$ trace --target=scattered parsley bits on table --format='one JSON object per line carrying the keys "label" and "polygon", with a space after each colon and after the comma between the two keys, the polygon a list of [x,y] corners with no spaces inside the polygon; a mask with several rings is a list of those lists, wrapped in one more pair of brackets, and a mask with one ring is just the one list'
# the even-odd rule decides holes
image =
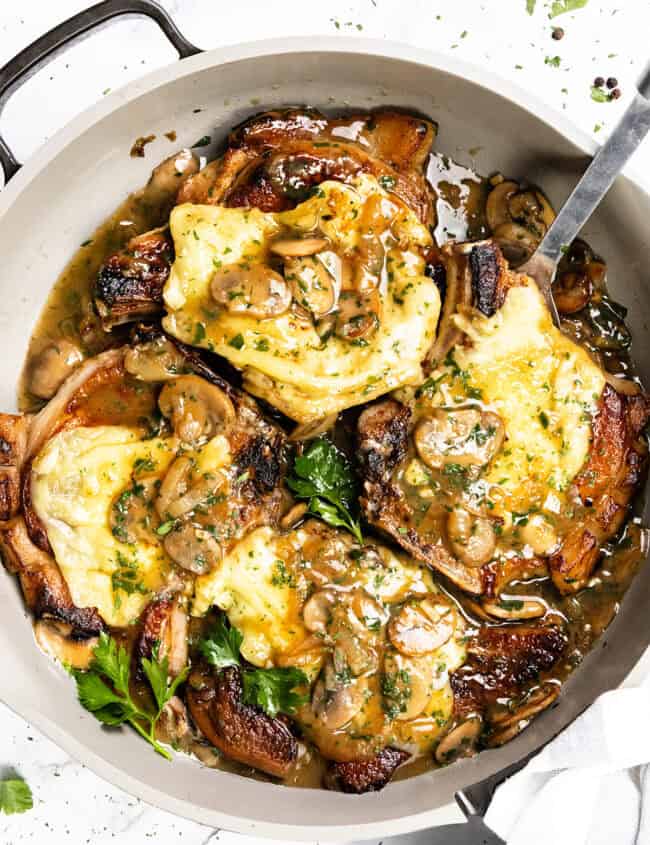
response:
{"label": "scattered parsley bits on table", "polygon": [[23,779],[16,777],[0,780],[0,811],[7,815],[22,813],[32,809],[33,805],[33,798],[31,790],[28,784]]}

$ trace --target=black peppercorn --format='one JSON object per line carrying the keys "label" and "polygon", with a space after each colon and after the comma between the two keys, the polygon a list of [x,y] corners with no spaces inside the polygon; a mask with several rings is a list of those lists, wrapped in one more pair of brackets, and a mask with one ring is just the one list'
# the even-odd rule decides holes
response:
{"label": "black peppercorn", "polygon": [[617,87],[618,85],[618,80],[614,77],[609,77],[606,81],[606,87],[611,90]]}
{"label": "black peppercorn", "polygon": [[601,76],[597,76],[594,80],[593,85],[598,88],[603,86],[605,83],[605,79]]}
{"label": "black peppercorn", "polygon": [[610,92],[609,96],[611,100],[614,100],[620,98],[622,93],[620,89],[621,88],[615,88]]}

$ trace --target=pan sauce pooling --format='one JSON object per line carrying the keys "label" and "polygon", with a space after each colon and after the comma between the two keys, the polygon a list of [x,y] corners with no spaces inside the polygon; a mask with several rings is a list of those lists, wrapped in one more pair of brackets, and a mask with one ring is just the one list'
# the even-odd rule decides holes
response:
{"label": "pan sauce pooling", "polygon": [[[508,269],[527,258],[554,216],[543,193],[496,176],[488,181],[430,151],[436,129],[421,118],[388,111],[330,120],[315,112],[290,110],[257,116],[231,132],[224,155],[201,170],[186,150],[158,166],[148,187],[126,202],[63,273],[31,343],[20,400],[27,411],[51,399],[36,418],[0,417],[3,452],[0,544],[7,567],[19,574],[43,649],[81,669],[113,639],[131,652],[131,692],[151,716],[157,737],[220,767],[277,777],[288,783],[363,792],[511,738],[557,698],[561,683],[610,621],[642,555],[642,531],[628,510],[643,469],[648,401],[629,373],[624,310],[605,293],[605,265],[580,242],[565,257],[555,293],[566,333],[557,332],[533,283]],[[169,677],[164,708],[154,719],[149,659]],[[84,672],[76,676],[82,701],[93,710],[84,689]],[[355,458],[346,461],[322,432]],[[265,415],[245,391],[266,400]],[[357,501],[367,522],[358,532]]]}

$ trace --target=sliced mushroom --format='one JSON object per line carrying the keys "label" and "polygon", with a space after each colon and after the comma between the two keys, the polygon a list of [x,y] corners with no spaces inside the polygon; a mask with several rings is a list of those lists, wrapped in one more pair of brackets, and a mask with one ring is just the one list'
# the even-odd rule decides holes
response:
{"label": "sliced mushroom", "polygon": [[188,522],[169,532],[165,537],[163,544],[165,551],[176,564],[184,569],[199,575],[205,574],[215,569],[221,560],[221,549],[218,542],[208,531]]}
{"label": "sliced mushroom", "polygon": [[164,386],[160,394],[158,404],[163,415],[171,420],[175,433],[183,442],[194,444],[211,437],[234,422],[235,414],[233,403],[222,389],[193,374],[177,378]]}
{"label": "sliced mushroom", "polygon": [[280,518],[280,526],[285,529],[293,527],[300,522],[308,511],[308,505],[304,502],[296,504],[285,514]]}
{"label": "sliced mushroom", "polygon": [[553,704],[559,695],[560,689],[558,685],[548,683],[543,685],[529,693],[525,700],[513,711],[506,711],[501,714],[496,714],[491,717],[490,722],[491,729],[486,744],[490,747],[498,747],[510,741],[529,725],[532,718]]}
{"label": "sliced mushroom", "polygon": [[337,281],[320,255],[310,255],[301,257],[296,257],[285,261],[284,270],[285,278],[289,285],[294,300],[313,315],[317,320],[329,313],[335,305],[337,296]]}
{"label": "sliced mushroom", "polygon": [[401,654],[388,652],[384,659],[382,682],[382,691],[386,704],[385,709],[391,717],[399,721],[404,721],[413,719],[420,715],[430,700],[432,692],[433,674],[433,664],[430,659],[407,657]]}
{"label": "sliced mushroom", "polygon": [[306,237],[304,238],[278,238],[271,243],[269,249],[276,254],[288,258],[304,257],[314,255],[322,251],[327,248],[329,242],[326,238],[318,237]]}
{"label": "sliced mushroom", "polygon": [[566,315],[574,314],[586,307],[589,302],[593,290],[591,280],[587,273],[568,271],[557,275],[554,281],[552,290],[555,303],[560,313]]}
{"label": "sliced mushroom", "polygon": [[138,344],[126,351],[124,361],[125,368],[128,373],[145,382],[158,382],[171,380],[182,374],[185,370],[185,359],[179,350],[171,341],[164,337],[158,337],[151,341]]}
{"label": "sliced mushroom", "polygon": [[486,207],[486,218],[493,235],[510,263],[516,265],[521,263],[530,257],[554,220],[555,215],[550,204],[541,191],[534,189],[521,191],[515,181],[502,181],[494,187],[488,196]]}
{"label": "sliced mushroom", "polygon": [[518,534],[521,541],[530,547],[535,555],[544,556],[550,555],[557,547],[559,543],[559,539],[556,531],[549,521],[541,514],[533,514],[527,517],[526,524],[518,526]]}
{"label": "sliced mushroom", "polygon": [[501,446],[504,436],[504,426],[500,417],[495,413],[474,408],[463,408],[456,410],[449,410],[435,407],[428,416],[419,422],[414,433],[414,442],[419,456],[431,469],[442,469],[448,462],[465,466],[482,466],[488,463]]}
{"label": "sliced mushroom", "polygon": [[436,749],[435,754],[436,761],[442,765],[452,762],[458,758],[473,755],[476,751],[476,745],[482,729],[482,719],[477,716],[472,716],[455,727],[441,740]]}
{"label": "sliced mushroom", "polygon": [[153,504],[156,481],[152,479],[138,479],[137,484],[121,492],[114,501],[110,510],[109,521],[113,536],[125,543],[135,543],[141,540],[150,542],[153,534],[159,524],[158,515],[154,509]]}
{"label": "sliced mushroom", "polygon": [[380,324],[380,298],[377,290],[366,293],[358,293],[354,291],[342,291],[339,301],[335,332],[337,336],[345,340],[356,341],[366,339],[376,331]]}
{"label": "sliced mushroom", "polygon": [[70,626],[52,619],[41,619],[34,624],[34,632],[37,643],[42,650],[51,657],[57,659],[65,666],[69,666],[75,669],[87,669],[93,658],[93,651],[99,640],[98,636],[84,639],[76,639],[70,636]]}
{"label": "sliced mushroom", "polygon": [[319,590],[312,595],[305,604],[303,610],[303,618],[304,624],[309,632],[324,634],[331,621],[332,615],[332,608],[336,601],[336,596],[334,592],[330,590]]}
{"label": "sliced mushroom", "polygon": [[[161,486],[161,493],[157,500],[157,506],[161,515],[168,519],[179,519],[184,517],[201,505],[206,504],[220,490],[227,485],[227,479],[224,473],[218,470],[213,472],[206,472],[180,496],[178,492],[184,487],[182,481],[177,489],[177,497],[171,501],[169,497],[173,495],[167,484],[167,476],[163,484],[165,488],[163,497],[163,486]],[[186,459],[178,458],[175,464]]]}
{"label": "sliced mushroom", "polygon": [[516,620],[537,618],[545,615],[547,610],[547,605],[540,599],[515,596],[509,597],[502,597],[496,600],[484,600],[481,606],[484,611],[492,617],[504,620]]}
{"label": "sliced mushroom", "polygon": [[393,646],[401,653],[408,656],[419,656],[433,652],[451,638],[456,624],[456,613],[452,606],[444,602],[435,602],[429,598],[417,603],[410,602],[402,606],[399,612],[391,620],[388,627],[388,636]]}
{"label": "sliced mushroom", "polygon": [[491,559],[496,546],[496,535],[491,523],[488,519],[471,514],[463,508],[456,507],[449,514],[447,520],[447,535],[454,553],[462,562],[471,567],[480,567]]}
{"label": "sliced mushroom", "polygon": [[83,361],[83,356],[79,348],[74,343],[64,338],[62,338],[45,347],[35,358],[31,364],[28,382],[28,389],[34,395],[40,398],[47,399],[51,398],[69,375]]}
{"label": "sliced mushroom", "polygon": [[231,313],[244,314],[260,320],[279,316],[287,311],[291,303],[292,296],[288,284],[282,276],[267,265],[257,263],[252,265],[242,264],[233,264],[225,266],[215,272],[211,284],[211,293],[214,300]]}
{"label": "sliced mushroom", "polygon": [[337,730],[351,721],[361,710],[365,702],[365,695],[367,688],[367,682],[365,678],[357,678],[351,681],[336,672],[333,662],[329,660],[326,664],[321,675],[314,688],[312,699],[312,708],[315,714],[323,723],[327,730]]}

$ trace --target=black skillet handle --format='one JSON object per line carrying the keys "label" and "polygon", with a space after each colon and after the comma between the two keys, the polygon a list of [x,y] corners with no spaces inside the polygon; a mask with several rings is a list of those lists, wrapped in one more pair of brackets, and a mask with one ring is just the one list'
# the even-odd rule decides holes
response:
{"label": "black skillet handle", "polygon": [[[140,15],[148,17],[157,24],[178,53],[181,59],[200,53],[200,49],[185,39],[165,10],[153,0],[105,0],[72,17],[54,28],[27,47],[0,69],[0,115],[4,106],[13,93],[54,56],[69,46],[71,42],[88,35],[93,30],[104,25],[114,18],[126,15]],[[0,134],[0,164],[4,172],[5,184],[14,176],[21,166]]]}

